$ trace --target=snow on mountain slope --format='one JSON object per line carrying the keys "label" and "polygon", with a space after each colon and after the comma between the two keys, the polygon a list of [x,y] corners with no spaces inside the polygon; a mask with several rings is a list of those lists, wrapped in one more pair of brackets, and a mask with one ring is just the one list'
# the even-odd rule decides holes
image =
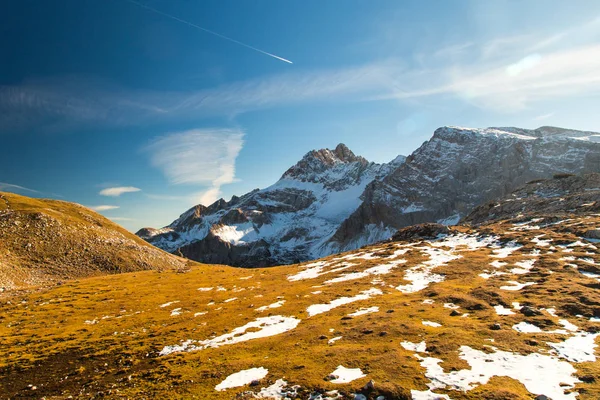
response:
{"label": "snow on mountain slope", "polygon": [[326,149],[310,151],[300,161],[285,172],[280,180],[266,189],[256,190],[227,202],[222,199],[207,207],[199,205],[189,210],[169,226],[159,230],[144,228],[137,234],[158,247],[199,261],[251,267],[299,262],[353,249],[388,238],[399,228],[422,222],[456,223],[478,205],[503,196],[530,180],[550,177],[557,173],[600,172],[600,144],[596,141],[597,134],[544,126],[534,130],[515,128],[490,128],[484,129],[444,127],[436,130],[434,136],[408,157],[401,156],[384,165],[372,163],[353,153],[342,143],[333,150]]}
{"label": "snow on mountain slope", "polygon": [[390,163],[383,165],[369,162],[363,158],[355,155],[344,145],[340,143],[334,150],[324,149],[307,153],[298,163],[285,172],[280,180],[268,188],[251,192],[239,198],[235,197],[228,203],[221,199],[208,207],[196,206],[186,212],[169,226],[159,230],[144,228],[137,234],[151,243],[170,252],[177,252],[187,257],[206,262],[221,263],[243,266],[261,266],[296,262],[313,258],[316,249],[334,234],[340,224],[361,205],[360,197],[369,183],[384,176],[403,162],[405,157],[400,156]]}

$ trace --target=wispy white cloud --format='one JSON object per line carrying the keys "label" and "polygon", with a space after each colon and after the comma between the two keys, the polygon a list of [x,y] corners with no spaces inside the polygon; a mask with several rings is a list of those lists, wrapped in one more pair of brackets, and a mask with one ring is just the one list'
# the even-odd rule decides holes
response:
{"label": "wispy white cloud", "polygon": [[19,185],[2,182],[0,182],[0,191],[4,191],[15,192],[19,193],[22,192],[36,193],[40,193],[39,191],[27,188]]}
{"label": "wispy white cloud", "polygon": [[120,208],[119,206],[109,205],[99,205],[97,206],[92,206],[88,208],[92,208],[90,209],[97,211],[103,211],[112,210]]}
{"label": "wispy white cloud", "polygon": [[125,187],[114,187],[106,188],[100,191],[99,194],[103,196],[116,197],[120,196],[125,193],[139,192],[141,189],[132,186],[129,186]]}
{"label": "wispy white cloud", "polygon": [[162,170],[164,174],[171,183],[177,185],[182,184],[208,186],[207,190],[198,196],[201,204],[210,204],[219,198],[221,186],[235,181],[235,161],[243,146],[244,132],[238,129],[198,129],[164,135],[154,140],[145,150],[150,153],[151,161],[154,166]]}
{"label": "wispy white cloud", "polygon": [[534,120],[539,121],[545,120],[554,116],[554,113],[549,113],[545,114],[539,115],[533,118]]}

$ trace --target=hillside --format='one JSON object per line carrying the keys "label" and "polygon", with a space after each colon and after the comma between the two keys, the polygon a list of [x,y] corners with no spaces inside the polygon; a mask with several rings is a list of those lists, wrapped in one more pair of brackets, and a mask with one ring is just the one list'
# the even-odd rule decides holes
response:
{"label": "hillside", "polygon": [[478,205],[504,196],[531,180],[549,178],[558,173],[583,173],[600,171],[600,134],[547,127],[531,130],[516,128],[494,128],[480,129],[443,127],[436,130],[431,138],[408,157],[399,156],[389,164],[370,163],[340,143],[334,150],[323,149],[309,152],[271,187],[233,198],[228,202],[222,199],[207,207],[199,205],[189,210],[167,227],[160,229],[144,228],[137,234],[160,248],[198,261],[248,267],[287,264],[314,259],[387,239],[399,228],[419,223],[436,222],[451,225],[467,215]]}
{"label": "hillside", "polygon": [[10,193],[0,192],[0,291],[56,283],[69,279],[98,275],[137,271],[152,269],[156,270],[179,269],[186,267],[186,261],[155,248],[104,217],[80,205],[61,201],[30,198]]}
{"label": "hillside", "polygon": [[562,220],[523,216],[480,225],[447,228],[440,225],[407,228],[396,235],[397,239],[304,264],[252,269],[195,265],[185,273],[147,271],[82,279],[54,288],[4,300],[0,309],[0,385],[3,398],[160,398],[247,399],[255,398],[342,399],[595,399],[600,398],[600,367],[597,344],[600,333],[600,249],[580,234],[600,227],[600,214],[593,212],[565,212]]}

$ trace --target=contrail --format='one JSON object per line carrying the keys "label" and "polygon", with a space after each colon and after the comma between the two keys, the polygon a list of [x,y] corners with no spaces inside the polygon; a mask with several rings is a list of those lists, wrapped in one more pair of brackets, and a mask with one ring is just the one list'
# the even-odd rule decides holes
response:
{"label": "contrail", "polygon": [[270,53],[257,48],[213,31],[190,22],[177,17],[158,10],[144,4],[138,2],[134,0],[126,0],[129,2],[143,8],[147,10],[161,15],[195,28],[196,28],[213,35],[229,41],[245,47],[263,54],[285,62],[293,65],[293,62],[289,60]]}

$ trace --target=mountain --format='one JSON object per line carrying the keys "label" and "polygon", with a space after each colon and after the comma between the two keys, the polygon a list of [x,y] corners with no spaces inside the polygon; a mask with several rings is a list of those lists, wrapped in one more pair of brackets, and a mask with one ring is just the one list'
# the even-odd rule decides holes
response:
{"label": "mountain", "polygon": [[0,192],[0,293],[9,290],[56,283],[69,279],[91,276],[153,269],[157,270],[186,269],[187,261],[155,248],[104,217],[80,205],[61,201],[30,198],[10,193]]}
{"label": "mountain", "polygon": [[167,227],[160,229],[144,228],[136,234],[158,247],[198,261],[248,267],[293,263],[353,249],[388,238],[399,228],[423,222],[438,222],[449,225],[456,223],[480,204],[505,195],[528,181],[550,177],[558,173],[600,172],[600,134],[548,127],[531,130],[515,128],[493,128],[481,129],[442,127],[435,131],[433,137],[406,158],[401,156],[387,164],[370,163],[341,144],[333,150],[326,149],[309,152],[271,187],[251,192],[241,197],[233,197],[229,203],[222,199],[207,207],[199,205],[189,210]]}
{"label": "mountain", "polygon": [[[465,219],[477,219],[477,226],[426,224],[401,229],[388,241],[303,264],[252,269],[193,265],[186,271],[147,271],[85,278],[42,291],[19,293],[0,301],[0,398],[213,399],[351,399],[358,400],[485,399],[590,400],[600,398],[600,252],[597,240],[584,234],[600,227],[600,214],[587,196],[598,176],[560,177],[542,182],[532,183],[506,199],[530,196],[532,209],[512,210],[485,222],[479,210]],[[552,214],[542,217],[533,206],[554,193],[569,196],[545,210]]]}
{"label": "mountain", "polygon": [[253,191],[241,197],[234,197],[228,202],[222,199],[207,207],[199,205],[187,211],[167,227],[158,230],[145,228],[136,233],[159,248],[202,262],[251,267],[293,263],[317,257],[323,253],[322,247],[340,225],[361,203],[360,197],[368,184],[385,176],[405,160],[401,155],[388,164],[376,164],[356,155],[341,143],[334,150],[324,149],[309,152],[295,165],[288,169],[275,184],[265,189]]}

